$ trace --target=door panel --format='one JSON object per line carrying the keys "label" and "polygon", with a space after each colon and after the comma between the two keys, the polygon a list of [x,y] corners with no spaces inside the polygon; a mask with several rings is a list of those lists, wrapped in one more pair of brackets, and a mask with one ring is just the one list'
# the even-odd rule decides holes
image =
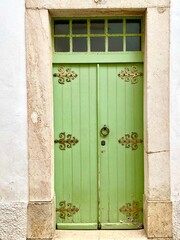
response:
{"label": "door panel", "polygon": [[[138,139],[143,139],[143,114],[142,110],[143,96],[143,87],[142,76],[138,76],[138,83],[125,82],[125,77],[121,79],[118,74],[128,68],[131,69],[132,65],[124,64],[102,64],[99,68],[99,128],[103,127],[105,123],[110,130],[109,136],[105,137],[99,136],[100,176],[100,214],[99,219],[102,229],[115,229],[142,228],[142,207],[143,185],[143,148],[142,143],[137,144],[138,146],[137,150],[132,150],[131,147],[127,148],[119,143],[118,140],[128,134],[134,132],[138,133]],[[142,72],[142,64],[137,65],[138,72]],[[105,147],[100,144],[103,139],[106,143]]]}
{"label": "door panel", "polygon": [[[56,74],[54,78],[54,126],[56,143],[55,146],[55,184],[57,215],[57,225],[58,229],[97,229],[98,227],[104,229],[131,229],[142,228],[142,207],[143,185],[143,146],[142,142],[143,136],[143,68],[142,64],[136,64],[136,67],[131,64],[121,64],[82,64],[62,65],[58,72],[59,64],[55,64],[53,70]],[[103,137],[100,133],[101,128],[105,125],[110,131],[107,137]],[[72,137],[67,135],[72,133]]]}
{"label": "door panel", "polygon": [[[57,207],[57,227],[66,229],[87,228],[97,228],[97,145],[97,130],[96,91],[96,65],[82,64],[84,65],[63,65],[64,69],[62,74],[66,74],[66,69],[70,67],[77,75],[71,82],[65,81],[63,85],[58,83],[58,78],[54,78],[54,109],[55,119],[54,123],[55,139],[59,139],[59,133],[64,132],[66,133],[66,140],[69,133],[79,141],[69,149],[67,145],[63,151],[59,149],[59,143],[55,144],[55,187]],[[59,65],[54,65],[54,73],[57,73]],[[71,206],[67,204],[73,204]]]}

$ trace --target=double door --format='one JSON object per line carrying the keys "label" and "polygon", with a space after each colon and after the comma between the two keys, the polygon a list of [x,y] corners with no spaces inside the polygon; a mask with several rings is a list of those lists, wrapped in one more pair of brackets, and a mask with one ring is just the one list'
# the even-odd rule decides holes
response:
{"label": "double door", "polygon": [[55,179],[56,209],[57,229],[135,229],[142,228],[143,202],[142,203],[143,193],[143,65],[139,63],[137,64],[119,64],[54,64],[53,69],[54,76],[53,80],[54,86],[54,122],[55,156]]}

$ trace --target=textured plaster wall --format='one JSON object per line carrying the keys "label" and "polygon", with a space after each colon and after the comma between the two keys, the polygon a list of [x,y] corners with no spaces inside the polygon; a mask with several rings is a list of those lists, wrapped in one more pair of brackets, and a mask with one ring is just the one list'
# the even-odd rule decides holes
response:
{"label": "textured plaster wall", "polygon": [[27,212],[28,190],[28,167],[27,144],[27,96],[26,98],[25,56],[25,0],[20,0],[16,1],[12,0],[0,0],[0,239],[3,240],[19,240],[26,239]]}
{"label": "textured plaster wall", "polygon": [[171,106],[170,118],[171,124],[171,191],[171,195],[173,203],[173,210],[174,240],[180,240],[180,23],[180,0],[172,0],[171,3],[171,72],[170,76]]}

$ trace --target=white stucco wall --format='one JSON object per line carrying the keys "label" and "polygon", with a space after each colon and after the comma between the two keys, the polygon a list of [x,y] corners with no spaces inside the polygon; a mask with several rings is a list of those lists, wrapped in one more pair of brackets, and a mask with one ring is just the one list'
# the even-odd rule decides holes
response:
{"label": "white stucco wall", "polygon": [[180,0],[171,0],[171,49],[170,64],[171,68],[170,77],[170,104],[171,109],[170,114],[170,132],[171,162],[171,193],[173,204],[173,211],[174,223],[173,221],[174,229],[174,239],[179,240],[180,238]]}
{"label": "white stucco wall", "polygon": [[0,3],[0,240],[17,239],[26,239],[26,228],[28,192],[28,171],[27,142],[27,107],[25,65],[25,0],[20,0],[16,1],[12,0],[1,0]]}

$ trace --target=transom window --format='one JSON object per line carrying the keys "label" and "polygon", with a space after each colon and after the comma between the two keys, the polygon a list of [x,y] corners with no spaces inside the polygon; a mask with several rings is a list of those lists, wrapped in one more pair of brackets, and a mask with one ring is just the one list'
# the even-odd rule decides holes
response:
{"label": "transom window", "polygon": [[65,19],[59,19],[53,21],[53,30],[54,48],[54,52],[60,53],[95,52],[140,52],[142,49],[142,37],[143,33],[142,28],[142,18],[117,18],[115,19]]}

